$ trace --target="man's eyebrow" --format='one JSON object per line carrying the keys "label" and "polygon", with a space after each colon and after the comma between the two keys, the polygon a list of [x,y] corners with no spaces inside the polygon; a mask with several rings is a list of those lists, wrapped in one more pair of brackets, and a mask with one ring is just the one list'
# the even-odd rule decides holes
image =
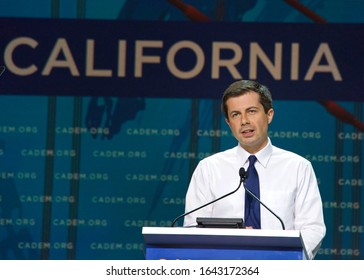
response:
{"label": "man's eyebrow", "polygon": [[245,109],[246,110],[255,109],[259,109],[259,107],[257,106],[251,106]]}

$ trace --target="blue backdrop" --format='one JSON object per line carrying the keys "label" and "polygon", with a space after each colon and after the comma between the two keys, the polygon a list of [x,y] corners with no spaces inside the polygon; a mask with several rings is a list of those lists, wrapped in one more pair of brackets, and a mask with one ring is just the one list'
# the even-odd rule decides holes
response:
{"label": "blue backdrop", "polygon": [[[143,240],[140,229],[144,226],[168,226],[184,209],[184,198],[190,177],[198,161],[204,157],[237,144],[220,112],[220,98],[223,91],[233,80],[241,78],[256,78],[270,87],[274,98],[275,117],[268,134],[275,145],[297,152],[311,161],[316,171],[323,200],[327,233],[317,259],[363,259],[363,213],[361,209],[363,184],[363,70],[361,40],[364,36],[363,19],[356,1],[345,1],[345,7],[338,1],[300,1],[312,10],[326,18],[330,24],[318,24],[283,1],[208,1],[183,1],[199,10],[189,19],[169,1],[113,1],[25,1],[0,1],[0,64],[7,68],[0,80],[0,259],[143,259]],[[199,22],[204,14],[212,22]],[[336,16],[339,7],[342,19]]]}

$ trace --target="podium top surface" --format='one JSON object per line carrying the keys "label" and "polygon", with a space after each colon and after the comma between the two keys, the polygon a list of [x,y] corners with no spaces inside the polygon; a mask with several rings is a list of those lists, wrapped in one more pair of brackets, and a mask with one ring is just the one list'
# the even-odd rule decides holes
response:
{"label": "podium top surface", "polygon": [[146,244],[159,246],[163,245],[167,246],[176,245],[192,245],[207,246],[211,245],[218,246],[235,246],[239,247],[246,246],[286,247],[297,248],[302,248],[302,242],[300,232],[293,230],[265,230],[243,229],[210,228],[194,228],[172,227],[143,227],[142,232]]}

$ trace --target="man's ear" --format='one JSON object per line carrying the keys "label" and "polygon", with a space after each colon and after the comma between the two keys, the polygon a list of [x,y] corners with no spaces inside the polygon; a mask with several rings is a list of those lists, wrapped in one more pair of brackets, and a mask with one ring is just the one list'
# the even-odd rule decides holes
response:
{"label": "man's ear", "polygon": [[268,110],[267,115],[268,119],[268,123],[269,125],[272,121],[274,116],[274,109],[272,108]]}

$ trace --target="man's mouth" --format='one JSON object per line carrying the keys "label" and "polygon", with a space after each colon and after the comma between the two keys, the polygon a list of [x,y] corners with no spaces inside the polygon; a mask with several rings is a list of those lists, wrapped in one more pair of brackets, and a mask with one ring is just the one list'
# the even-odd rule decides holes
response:
{"label": "man's mouth", "polygon": [[254,130],[252,129],[243,129],[245,130],[241,130],[241,134],[247,137],[250,136],[252,136],[254,132]]}

